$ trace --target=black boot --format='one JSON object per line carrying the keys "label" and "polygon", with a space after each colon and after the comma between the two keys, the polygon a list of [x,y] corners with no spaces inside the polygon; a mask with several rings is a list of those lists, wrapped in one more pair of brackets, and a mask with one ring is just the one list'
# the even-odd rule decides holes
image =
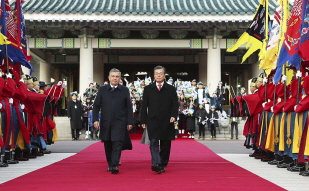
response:
{"label": "black boot", "polygon": [[31,154],[31,153],[30,149],[27,149],[23,150],[23,155],[25,158],[32,159],[36,158],[36,156]]}
{"label": "black boot", "polygon": [[283,159],[283,163],[282,164],[278,164],[277,167],[279,168],[283,168],[292,167],[294,163],[293,159],[292,158],[288,156],[284,156]]}
{"label": "black boot", "polygon": [[275,160],[274,159],[274,153],[269,151],[267,151],[267,156],[261,159],[262,162],[267,162]]}
{"label": "black boot", "polygon": [[33,154],[31,155],[38,156],[44,156],[44,154],[40,152],[39,151],[38,147],[37,149],[32,149],[31,153]]}
{"label": "black boot", "polygon": [[19,163],[19,161],[15,160],[13,155],[15,154],[12,154],[12,151],[6,151],[5,153],[4,162],[8,164],[15,164]]}
{"label": "black boot", "polygon": [[256,159],[260,159],[268,157],[267,156],[267,151],[261,150],[260,154],[255,156],[254,158]]}
{"label": "black boot", "polygon": [[250,157],[255,157],[261,154],[260,150],[258,149],[256,149],[256,151],[255,149],[253,153],[248,156]]}
{"label": "black boot", "polygon": [[297,160],[295,160],[295,165],[291,167],[288,167],[287,170],[293,172],[301,172],[305,171],[305,164],[303,163],[297,163]]}
{"label": "black boot", "polygon": [[275,159],[271,161],[268,161],[268,164],[272,165],[276,165],[280,163],[281,162],[282,164],[283,157],[277,154],[275,154]]}
{"label": "black boot", "polygon": [[0,167],[8,167],[8,164],[4,162],[4,159],[5,155],[0,155]]}
{"label": "black boot", "polygon": [[15,151],[14,159],[20,161],[28,161],[29,159],[23,156],[23,153],[20,148],[16,148]]}

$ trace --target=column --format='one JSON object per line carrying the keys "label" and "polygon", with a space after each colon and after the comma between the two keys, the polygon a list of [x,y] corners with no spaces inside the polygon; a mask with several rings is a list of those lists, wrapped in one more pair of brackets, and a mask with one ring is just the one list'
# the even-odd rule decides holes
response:
{"label": "column", "polygon": [[40,61],[40,66],[39,70],[41,71],[39,71],[40,77],[39,75],[39,80],[42,81],[46,82],[46,84],[49,84],[51,80],[51,66],[50,64],[46,62]]}
{"label": "column", "polygon": [[263,70],[261,69],[260,71],[259,67],[259,63],[261,62],[257,61],[259,62],[253,62],[251,66],[252,66],[251,70],[252,72],[252,76],[250,77],[249,75],[249,79],[251,79],[253,77],[258,77],[261,72],[262,74]]}
{"label": "column", "polygon": [[209,45],[207,55],[207,85],[209,89],[209,93],[212,94],[216,89],[219,81],[221,81],[221,51],[219,44],[219,39],[218,41],[217,39],[215,44],[213,44],[213,38],[210,38],[208,42],[209,42]]}
{"label": "column", "polygon": [[202,83],[207,84],[207,53],[200,53],[199,56],[199,79],[196,79],[199,81],[204,82]]}
{"label": "column", "polygon": [[58,68],[54,68],[54,75],[53,73],[54,77],[53,75],[54,81],[54,83],[57,84],[58,82],[59,80],[60,82],[60,69]]}
{"label": "column", "polygon": [[85,89],[89,87],[89,83],[93,82],[93,57],[92,38],[94,36],[86,35],[84,32],[84,35],[80,35],[81,46],[80,47],[80,58],[79,77],[79,93],[81,93],[85,91]]}
{"label": "column", "polygon": [[104,81],[104,60],[103,62],[104,55],[102,54],[94,54],[94,58],[93,73],[93,80],[101,85],[103,85]]}

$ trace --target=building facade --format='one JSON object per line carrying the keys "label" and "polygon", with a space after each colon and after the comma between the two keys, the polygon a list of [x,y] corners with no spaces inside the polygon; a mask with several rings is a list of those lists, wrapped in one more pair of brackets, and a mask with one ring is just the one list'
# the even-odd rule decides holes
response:
{"label": "building facade", "polygon": [[[26,21],[29,53],[33,58],[31,62],[35,70],[33,75],[51,84],[51,79],[68,81],[68,91],[76,90],[82,92],[87,88],[89,83],[93,81],[103,84],[107,78],[109,70],[114,67],[120,69],[127,79],[131,81],[148,76],[153,76],[153,66],[160,64],[167,68],[168,78],[187,80],[197,79],[207,85],[211,91],[216,88],[218,81],[222,81],[235,87],[240,86],[248,87],[248,79],[259,74],[257,54],[252,54],[244,64],[239,64],[246,49],[240,49],[232,53],[227,53],[226,49],[232,46],[247,28],[253,17],[260,0],[133,0],[27,0],[23,5],[24,16]],[[271,15],[275,9],[275,0],[269,0]]]}

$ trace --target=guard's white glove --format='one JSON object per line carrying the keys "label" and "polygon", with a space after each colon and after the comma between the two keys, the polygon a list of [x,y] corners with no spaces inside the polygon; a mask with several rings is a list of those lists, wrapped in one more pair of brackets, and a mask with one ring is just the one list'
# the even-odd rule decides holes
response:
{"label": "guard's white glove", "polygon": [[0,77],[2,77],[2,72],[0,72]]}
{"label": "guard's white glove", "polygon": [[24,79],[22,77],[19,81],[23,83],[24,83]]}
{"label": "guard's white glove", "polygon": [[268,80],[267,77],[264,77],[263,81],[263,85],[265,85],[266,84]]}
{"label": "guard's white glove", "polygon": [[299,69],[296,74],[297,79],[298,78],[301,78],[302,76],[302,74]]}
{"label": "guard's white glove", "polygon": [[9,98],[9,103],[12,104],[13,104],[13,98]]}
{"label": "guard's white glove", "polygon": [[264,108],[267,102],[263,102],[262,105]]}
{"label": "guard's white glove", "polygon": [[294,106],[294,111],[296,111],[297,105]]}
{"label": "guard's white glove", "polygon": [[57,86],[61,86],[62,85],[62,81],[59,81],[57,84]]}
{"label": "guard's white glove", "polygon": [[0,109],[2,109],[2,103],[0,103]]}
{"label": "guard's white glove", "polygon": [[287,76],[285,75],[283,75],[281,79],[283,82],[286,81],[287,81]]}
{"label": "guard's white glove", "polygon": [[271,112],[275,112],[274,111],[273,109],[274,109],[272,105],[271,110]]}
{"label": "guard's white glove", "polygon": [[7,76],[7,78],[12,78],[12,74],[8,73]]}
{"label": "guard's white glove", "polygon": [[62,86],[65,90],[67,86],[66,83],[63,82],[62,85]]}
{"label": "guard's white glove", "polygon": [[20,104],[20,106],[22,110],[25,109],[25,105],[24,104]]}

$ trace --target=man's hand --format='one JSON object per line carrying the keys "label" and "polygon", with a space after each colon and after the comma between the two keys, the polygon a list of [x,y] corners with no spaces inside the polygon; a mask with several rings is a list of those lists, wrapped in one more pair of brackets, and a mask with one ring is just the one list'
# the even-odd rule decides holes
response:
{"label": "man's hand", "polygon": [[170,123],[172,123],[176,121],[177,120],[173,117],[170,118]]}
{"label": "man's hand", "polygon": [[146,128],[146,124],[142,124],[142,128],[145,129]]}
{"label": "man's hand", "polygon": [[70,119],[72,118],[68,117],[69,120],[72,120]]}
{"label": "man's hand", "polygon": [[131,125],[127,125],[127,129],[130,130],[134,127]]}
{"label": "man's hand", "polygon": [[100,122],[96,121],[94,123],[94,127],[97,131],[99,128],[99,123]]}
{"label": "man's hand", "polygon": [[81,120],[83,120],[83,117],[81,117]]}

